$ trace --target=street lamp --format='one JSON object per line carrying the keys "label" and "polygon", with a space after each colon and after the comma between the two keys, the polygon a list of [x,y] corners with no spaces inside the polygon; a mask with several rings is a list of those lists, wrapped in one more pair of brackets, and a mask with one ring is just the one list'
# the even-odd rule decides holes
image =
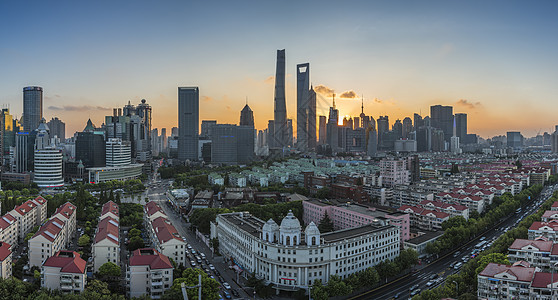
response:
{"label": "street lamp", "polygon": [[451,281],[456,284],[456,288],[457,296],[459,296],[458,282],[456,281]]}

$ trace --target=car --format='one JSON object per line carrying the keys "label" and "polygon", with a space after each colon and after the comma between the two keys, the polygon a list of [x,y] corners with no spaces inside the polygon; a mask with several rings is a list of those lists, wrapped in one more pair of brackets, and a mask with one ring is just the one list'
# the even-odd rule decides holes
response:
{"label": "car", "polygon": [[410,290],[414,290],[418,289],[419,285],[417,284],[413,285],[410,289]]}
{"label": "car", "polygon": [[459,263],[455,264],[453,268],[456,270],[458,270],[462,265],[462,263],[461,262],[457,262]]}
{"label": "car", "polygon": [[190,263],[192,267],[196,267],[196,261],[195,263],[192,259],[192,261],[190,261]]}
{"label": "car", "polygon": [[223,294],[226,299],[231,299],[232,298],[230,293],[226,292],[228,291],[223,291]]}
{"label": "car", "polygon": [[225,289],[230,290],[231,288],[231,287],[227,282],[223,282],[223,284],[222,284]]}
{"label": "car", "polygon": [[240,297],[240,296],[239,292],[235,289],[231,289],[231,293],[236,297]]}
{"label": "car", "polygon": [[453,255],[454,258],[459,256],[460,252],[461,251],[456,251]]}
{"label": "car", "polygon": [[214,271],[215,269],[215,267],[211,264],[209,264],[209,269]]}
{"label": "car", "polygon": [[200,252],[200,255],[202,259],[205,259],[206,258],[205,254]]}
{"label": "car", "polygon": [[191,248],[191,253],[195,255],[197,253],[196,250],[192,249]]}
{"label": "car", "polygon": [[398,299],[402,294],[402,292],[399,292],[395,294],[394,297],[396,299]]}
{"label": "car", "polygon": [[428,287],[432,286],[435,282],[436,281],[431,280],[427,282],[426,286]]}
{"label": "car", "polygon": [[429,277],[431,281],[432,280],[433,280],[437,278],[438,276],[439,275],[435,273],[433,274]]}
{"label": "car", "polygon": [[450,268],[453,268],[456,264],[458,262],[453,262],[450,264]]}
{"label": "car", "polygon": [[413,290],[410,294],[412,296],[419,294],[421,291],[421,289],[417,289]]}

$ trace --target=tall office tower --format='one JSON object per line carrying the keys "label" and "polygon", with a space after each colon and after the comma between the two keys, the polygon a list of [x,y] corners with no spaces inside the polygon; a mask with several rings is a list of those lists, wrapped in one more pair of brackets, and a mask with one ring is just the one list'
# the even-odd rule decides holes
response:
{"label": "tall office tower", "polygon": [[201,132],[200,136],[204,138],[211,139],[211,128],[218,123],[217,122],[216,120],[202,120],[201,127]]}
{"label": "tall office tower", "polygon": [[405,117],[402,124],[403,128],[402,129],[402,137],[406,139],[409,139],[410,137],[410,132],[414,131],[413,130],[412,120],[408,117]]}
{"label": "tall office tower", "polygon": [[378,135],[375,128],[369,127],[366,130],[366,152],[368,156],[375,157],[377,154],[377,137]]}
{"label": "tall office tower", "polygon": [[13,117],[10,113],[8,108],[3,108],[0,113],[0,144],[1,142],[0,149],[0,154],[1,158],[0,163],[3,165],[9,160],[5,159],[9,156],[10,152],[10,147],[15,147],[15,133],[19,131],[14,125],[15,121]]}
{"label": "tall office tower", "polygon": [[413,120],[413,130],[416,131],[420,128],[420,127],[425,125],[423,120],[422,116],[416,113],[414,113]]}
{"label": "tall office tower", "polygon": [[178,87],[178,110],[179,114],[178,121],[179,125],[178,154],[178,159],[183,160],[197,160],[198,156],[198,144],[199,122],[199,91],[198,87]]}
{"label": "tall office tower", "polygon": [[435,152],[441,152],[446,150],[445,146],[444,133],[441,129],[432,128],[430,140],[431,140],[431,150]]}
{"label": "tall office tower", "polygon": [[326,130],[327,119],[326,116],[319,116],[319,144],[322,145],[326,144],[327,135]]}
{"label": "tall office tower", "polygon": [[430,118],[432,127],[440,129],[444,132],[444,141],[449,142],[451,137],[453,134],[453,107],[451,106],[433,105],[435,106],[431,106],[431,111]]}
{"label": "tall office tower", "polygon": [[342,142],[339,138],[339,128],[338,124],[339,118],[339,111],[336,109],[334,95],[333,96],[333,103],[331,108],[330,106],[328,122],[326,128],[326,132],[327,136],[326,140],[328,145],[330,145],[332,152],[336,152],[340,151],[340,143]]}
{"label": "tall office tower", "polygon": [[276,71],[275,84],[274,107],[274,132],[273,137],[274,139],[273,146],[277,148],[282,148],[288,146],[287,141],[288,137],[286,104],[285,91],[285,49],[281,50],[277,50],[277,58]]}
{"label": "tall office tower", "polygon": [[392,131],[393,131],[395,136],[395,140],[401,139],[403,136],[403,126],[401,122],[401,120],[397,119],[395,123],[394,123],[392,127]]}
{"label": "tall office tower", "polygon": [[371,116],[367,117],[365,117],[370,119],[367,119],[367,121],[368,127],[375,128],[373,129],[378,130],[377,123],[375,119]]}
{"label": "tall office tower", "polygon": [[[148,104],[147,104],[145,99],[142,99],[140,104],[136,106],[135,115],[140,118],[134,117],[131,118],[134,128],[133,132],[134,134],[134,138],[132,142],[135,144],[135,150],[134,157],[139,161],[146,162],[151,160],[152,156],[151,142],[152,114],[152,107]],[[133,121],[137,120],[137,122]]]}
{"label": "tall office tower", "polygon": [[213,163],[226,164],[250,163],[254,158],[254,130],[252,126],[239,126],[228,124],[218,124],[213,127],[213,130],[211,146],[211,160]]}
{"label": "tall office tower", "polygon": [[361,125],[361,121],[359,117],[353,117],[353,121],[354,129],[362,128]]}
{"label": "tall office tower", "polygon": [[311,85],[309,92],[309,98],[308,103],[309,101],[308,118],[308,149],[315,149],[317,144],[316,129],[316,102],[317,96],[312,86]]}
{"label": "tall office tower", "polygon": [[294,133],[293,126],[293,120],[291,119],[287,119],[286,134],[286,142],[285,146],[289,147],[293,147],[294,139],[293,131]]}
{"label": "tall office tower", "polygon": [[250,126],[254,127],[254,116],[253,112],[247,103],[244,108],[242,110],[240,116],[240,120],[239,125],[242,126]]}
{"label": "tall office tower", "polygon": [[524,138],[520,132],[507,132],[507,147],[510,147],[514,149],[515,150],[520,150],[523,146],[523,144]]}
{"label": "tall office tower", "polygon": [[171,130],[171,137],[178,137],[179,132],[178,127],[172,127]]}
{"label": "tall office tower", "polygon": [[166,128],[162,128],[161,131],[161,151],[165,151],[167,147],[168,136],[167,135]]}
{"label": "tall office tower", "polygon": [[153,156],[157,156],[159,155],[160,147],[160,140],[157,127],[151,130],[151,147]]}
{"label": "tall office tower", "polygon": [[75,153],[76,161],[81,161],[83,165],[87,168],[94,167],[102,167],[106,165],[105,149],[105,136],[102,131],[84,131],[82,132],[78,132],[76,137],[75,144]]}
{"label": "tall office tower", "polygon": [[550,141],[551,147],[551,152],[554,153],[558,153],[558,125],[556,125],[555,132],[554,131],[551,135]]}
{"label": "tall office tower", "polygon": [[469,143],[469,141],[467,141],[467,114],[463,113],[456,113],[455,116],[456,136],[460,138],[459,139],[460,143],[463,144]]}
{"label": "tall office tower", "polygon": [[47,124],[50,130],[50,136],[52,137],[56,136],[62,140],[62,142],[65,138],[65,123],[61,121],[58,117],[55,117],[50,120]]}
{"label": "tall office tower", "polygon": [[274,148],[275,146],[275,140],[274,135],[275,131],[274,129],[275,125],[275,121],[273,120],[268,120],[267,135],[266,139],[267,143],[267,146],[270,148]]}
{"label": "tall office tower", "polygon": [[122,166],[126,166],[131,164],[131,143],[128,141],[123,141],[117,138],[108,138],[106,144],[106,166],[115,167]]}
{"label": "tall office tower", "polygon": [[460,152],[460,139],[457,135],[457,126],[456,124],[457,114],[454,118],[453,131],[453,135],[450,140],[450,151],[455,154],[461,153]]}
{"label": "tall office tower", "polygon": [[378,143],[379,147],[382,147],[382,143],[385,135],[389,130],[389,117],[387,116],[379,116],[377,123]]}
{"label": "tall office tower", "polygon": [[24,131],[30,132],[38,128],[40,121],[43,116],[43,88],[36,86],[23,87],[23,123]]}
{"label": "tall office tower", "polygon": [[15,154],[14,152],[15,160],[15,166],[14,171],[18,173],[22,173],[29,172],[33,170],[34,155],[34,148],[37,131],[33,130],[35,131],[29,132],[20,132],[16,133],[15,144]]}
{"label": "tall office tower", "polygon": [[309,127],[310,118],[309,114],[310,108],[310,92],[309,63],[297,64],[297,149],[300,151],[308,151],[309,135],[310,134]]}

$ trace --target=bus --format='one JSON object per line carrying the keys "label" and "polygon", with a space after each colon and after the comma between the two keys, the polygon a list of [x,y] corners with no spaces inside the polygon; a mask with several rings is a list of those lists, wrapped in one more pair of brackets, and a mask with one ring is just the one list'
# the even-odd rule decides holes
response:
{"label": "bus", "polygon": [[475,245],[475,249],[478,249],[482,248],[486,243],[487,245],[487,241],[483,241],[479,242],[479,243]]}

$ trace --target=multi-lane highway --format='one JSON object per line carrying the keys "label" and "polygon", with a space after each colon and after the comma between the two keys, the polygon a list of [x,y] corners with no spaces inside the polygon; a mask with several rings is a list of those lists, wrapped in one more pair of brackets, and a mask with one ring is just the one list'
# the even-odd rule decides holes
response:
{"label": "multi-lane highway", "polygon": [[557,185],[543,189],[539,198],[535,199],[528,205],[505,220],[494,229],[489,230],[484,234],[469,242],[453,252],[448,254],[429,264],[424,266],[419,266],[419,270],[414,273],[362,294],[349,299],[378,299],[407,298],[421,291],[432,288],[444,283],[446,277],[459,271],[460,265],[454,266],[458,263],[464,263],[472,256],[474,252],[478,251],[475,246],[482,242],[485,244],[480,247],[487,247],[502,234],[509,229],[514,227],[525,217],[535,212],[543,202],[547,200],[557,188]]}

